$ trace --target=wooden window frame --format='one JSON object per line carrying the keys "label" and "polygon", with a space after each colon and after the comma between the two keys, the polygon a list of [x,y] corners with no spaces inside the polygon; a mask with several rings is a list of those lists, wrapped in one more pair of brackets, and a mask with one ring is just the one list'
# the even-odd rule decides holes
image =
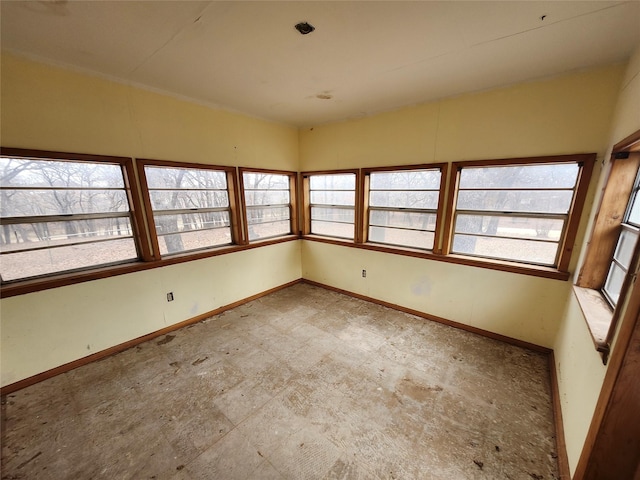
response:
{"label": "wooden window frame", "polygon": [[[243,240],[244,244],[257,244],[269,241],[274,239],[298,234],[298,196],[297,187],[298,183],[297,172],[276,170],[245,167],[238,167],[238,177],[240,185],[240,194],[242,219]],[[289,200],[290,224],[290,230],[288,234],[283,234],[263,239],[249,240],[249,231],[247,209],[244,180],[244,173],[261,173],[286,176],[289,178]]]}
{"label": "wooden window frame", "polygon": [[[422,164],[382,167],[374,167],[362,169],[360,177],[360,187],[362,208],[361,224],[359,224],[360,236],[360,243],[367,243],[391,249],[408,249],[426,253],[441,253],[440,241],[443,222],[445,203],[446,184],[448,176],[448,163],[434,163],[432,164]],[[371,208],[369,204],[370,192],[370,177],[372,173],[390,173],[417,170],[439,170],[441,175],[440,184],[438,191],[438,203],[435,211],[436,219],[436,224],[434,234],[434,243],[431,249],[377,242],[370,242],[368,237],[369,231],[369,221]]]}
{"label": "wooden window frame", "polygon": [[[640,129],[613,146],[606,176],[583,261],[573,289],[583,314],[596,349],[602,354],[603,363],[607,363],[613,341],[626,297],[633,284],[633,275],[626,275],[616,307],[612,308],[602,291],[617,244],[626,210],[640,167]],[[631,263],[635,265],[640,255],[640,242],[637,243]]]}
{"label": "wooden window frame", "polygon": [[[154,160],[138,160],[134,158],[14,148],[0,146],[0,155],[41,159],[84,161],[96,162],[101,159],[110,163],[121,163],[126,174],[125,187],[128,192],[133,220],[132,225],[139,255],[138,259],[127,263],[108,265],[57,273],[40,277],[3,283],[0,287],[0,298],[5,298],[126,274],[252,249],[297,240],[299,236],[294,228],[293,234],[250,244],[245,243],[239,219],[241,219],[239,186],[236,167],[222,167],[200,164]],[[144,198],[147,194],[143,182],[145,177],[141,170],[146,162],[181,167],[192,165],[196,168],[212,168],[227,171],[230,202],[235,203],[232,215],[235,220],[236,231],[232,233],[239,243],[235,244],[177,253],[160,259],[158,254],[159,248],[153,242],[155,235],[151,225],[146,221],[153,216],[144,206]]]}
{"label": "wooden window frame", "polygon": [[113,264],[98,264],[76,269],[65,270],[33,277],[8,281],[2,283],[3,290],[23,283],[40,282],[52,277],[72,275],[81,275],[90,270],[115,268],[132,264],[140,260],[149,259],[151,255],[148,243],[144,237],[144,220],[142,216],[142,204],[140,200],[140,195],[135,178],[135,167],[132,159],[124,157],[70,153],[27,149],[0,147],[0,154],[4,157],[12,157],[45,161],[49,160],[68,161],[80,163],[105,163],[119,165],[121,169],[124,187],[129,206],[129,217],[131,222],[132,236],[138,257],[133,259]]}
{"label": "wooden window frame", "polygon": [[[546,277],[567,280],[569,275],[568,269],[594,165],[597,154],[577,154],[568,155],[473,161],[453,162],[450,175],[443,243],[443,254],[453,258],[460,259],[463,264],[492,268],[490,265],[495,265],[498,269],[518,273],[531,273]],[[542,266],[515,261],[469,256],[451,252],[457,196],[459,188],[460,172],[466,167],[491,167],[525,165],[550,164],[556,163],[576,163],[581,167],[579,171],[572,203],[567,216],[564,232],[559,243],[556,266]]]}
{"label": "wooden window frame", "polygon": [[[187,256],[202,251],[246,244],[241,227],[241,218],[239,210],[240,203],[237,174],[236,168],[223,166],[149,159],[139,159],[137,163],[139,179],[143,196],[143,200],[152,248],[152,260],[161,260],[175,256]],[[229,202],[230,231],[231,243],[222,245],[213,245],[206,247],[161,255],[158,237],[156,233],[156,226],[145,171],[145,166],[186,169],[209,170],[223,172],[226,176],[227,189]]]}
{"label": "wooden window frame", "polygon": [[[361,182],[360,178],[361,174],[361,169],[346,169],[343,170],[308,171],[300,173],[300,178],[302,201],[302,224],[301,235],[310,239],[325,239],[328,243],[347,244],[362,243],[362,238],[360,226],[362,222]],[[355,180],[354,224],[354,239],[350,239],[339,237],[327,236],[314,233],[311,233],[311,213],[310,190],[310,177],[324,175],[341,175],[344,174],[355,174]]]}

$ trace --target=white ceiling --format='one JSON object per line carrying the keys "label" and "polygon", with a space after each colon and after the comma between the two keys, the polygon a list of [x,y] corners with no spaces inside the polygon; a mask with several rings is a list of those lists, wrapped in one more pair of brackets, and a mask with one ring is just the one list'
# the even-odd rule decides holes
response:
{"label": "white ceiling", "polygon": [[[199,102],[297,126],[307,126],[347,119],[463,93],[493,88],[579,69],[625,61],[640,42],[640,1],[620,2],[590,1],[359,1],[224,2],[208,1],[0,1],[2,49],[93,72],[189,98]],[[310,22],[317,30],[304,37],[293,28],[300,20]]]}

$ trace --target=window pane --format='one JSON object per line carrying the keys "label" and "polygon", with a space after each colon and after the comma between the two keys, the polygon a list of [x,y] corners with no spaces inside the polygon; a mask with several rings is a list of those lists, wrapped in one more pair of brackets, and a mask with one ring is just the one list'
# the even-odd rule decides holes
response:
{"label": "window pane", "polygon": [[566,214],[570,209],[573,196],[573,190],[556,190],[538,191],[516,190],[490,190],[486,191],[480,190],[459,190],[457,208],[461,210],[485,210],[505,212],[517,212],[550,213]]}
{"label": "window pane", "polygon": [[158,237],[161,255],[206,248],[216,246],[226,245],[231,243],[231,236],[229,228],[214,228],[216,229],[189,231],[181,233],[160,236]]}
{"label": "window pane", "polygon": [[453,248],[456,253],[460,253],[526,263],[553,266],[559,258],[558,251],[573,203],[580,167],[577,163],[534,164],[476,167],[462,167],[457,195]]}
{"label": "window pane", "polygon": [[616,305],[619,299],[626,272],[622,269],[616,264],[612,262],[611,267],[604,286],[604,290],[614,306]]}
{"label": "window pane", "polygon": [[42,250],[26,251],[3,254],[1,262],[1,273],[3,280],[7,281],[20,279],[101,265],[130,261],[137,258],[137,254],[134,240],[130,238],[119,239],[96,243],[89,243]]}
{"label": "window pane", "polygon": [[245,199],[247,206],[262,205],[288,205],[290,202],[290,195],[288,190],[274,190],[270,191],[264,190],[245,190]]}
{"label": "window pane", "polygon": [[268,238],[290,234],[292,230],[290,218],[291,214],[290,193],[290,176],[281,174],[271,174],[259,172],[244,172],[243,176],[247,221],[248,237],[249,241]]}
{"label": "window pane", "polygon": [[632,224],[636,226],[640,227],[640,201],[637,201],[637,195],[631,207],[628,217],[628,223]]}
{"label": "window pane", "polygon": [[342,205],[349,206],[353,206],[355,203],[355,191],[310,191],[310,200],[312,204]]}
{"label": "window pane", "polygon": [[386,228],[375,226],[370,226],[369,231],[369,241],[374,242],[425,249],[433,250],[434,237],[434,233],[431,231],[408,230],[395,228]]}
{"label": "window pane", "polygon": [[45,215],[60,215],[90,213],[127,212],[129,208],[127,196],[125,190],[35,190],[2,190],[1,216],[6,217],[38,216]]}
{"label": "window pane", "polygon": [[309,177],[310,190],[355,190],[355,174],[331,174],[329,175],[313,175]]}
{"label": "window pane", "polygon": [[261,239],[290,234],[291,230],[289,219],[285,221],[276,221],[249,225],[248,229],[249,235],[249,240]]}
{"label": "window pane", "polygon": [[425,213],[380,210],[370,210],[370,226],[383,226],[422,230],[435,231],[436,215],[433,213]]}
{"label": "window pane", "polygon": [[439,192],[435,191],[370,191],[370,206],[377,207],[375,206],[398,208],[429,209],[436,210],[438,204]]}
{"label": "window pane", "polygon": [[564,223],[562,220],[526,217],[497,216],[485,215],[476,215],[458,214],[456,218],[455,229],[455,233],[466,233],[479,235],[522,238],[559,241]]}
{"label": "window pane", "polygon": [[90,243],[117,237],[129,237],[133,234],[129,218],[121,217],[117,218],[108,218],[58,222],[45,222],[4,225],[0,237],[0,245],[3,252],[17,251],[60,246],[78,243]]}
{"label": "window pane", "polygon": [[440,185],[441,174],[439,170],[406,170],[408,171],[388,172],[372,172],[370,175],[370,190],[438,190]]}
{"label": "window pane", "polygon": [[157,234],[161,235],[169,233],[208,229],[214,228],[227,227],[230,225],[229,212],[224,211],[218,212],[204,212],[189,214],[167,215],[158,215],[154,216]]}
{"label": "window pane", "polygon": [[229,201],[227,191],[211,190],[159,190],[149,192],[153,210],[173,210],[190,209],[213,208],[224,208],[229,206]]}
{"label": "window pane", "polygon": [[[167,167],[147,165],[144,168],[149,188],[149,198],[151,202],[161,255],[170,254],[223,245],[231,243],[231,223],[230,202],[227,187],[227,175],[225,171],[212,169],[185,167]],[[163,213],[182,210],[183,212]],[[220,209],[215,211],[209,209]]]}
{"label": "window pane", "polygon": [[178,189],[214,189],[227,190],[226,172],[207,169],[185,168],[177,168],[153,166],[146,165],[144,168],[148,186],[151,189],[159,188]]}
{"label": "window pane", "polygon": [[354,210],[349,208],[336,208],[315,206],[311,208],[311,220],[319,220],[335,222],[349,223],[354,224]]}
{"label": "window pane", "polygon": [[247,210],[247,220],[249,225],[252,225],[269,222],[289,220],[290,215],[290,211],[288,207],[252,207]]}
{"label": "window pane", "polygon": [[338,223],[314,220],[311,220],[311,232],[315,234],[342,238],[353,239],[354,235],[354,225],[352,224]]}
{"label": "window pane", "polygon": [[530,241],[530,240],[513,239],[496,237],[481,237],[469,235],[455,234],[453,242],[453,253],[466,254],[491,258],[518,261],[543,265],[553,265],[555,262],[557,247],[556,243]]}
{"label": "window pane", "polygon": [[623,229],[621,232],[615,252],[614,258],[628,270],[630,266],[635,246],[638,236],[638,231],[632,228],[623,225]]}
{"label": "window pane", "polygon": [[262,173],[256,172],[245,172],[243,175],[244,186],[245,190],[270,190],[274,189],[289,190],[289,178],[287,175]]}
{"label": "window pane", "polygon": [[[355,232],[355,188],[356,178],[355,174],[330,174],[328,175],[313,175],[309,177],[310,213],[310,233],[353,239]],[[332,206],[344,206],[348,208],[336,208]]]}
{"label": "window pane", "polygon": [[123,166],[115,163],[91,161],[75,161],[0,157],[0,212],[4,224],[0,229],[0,272],[4,280],[14,280],[133,260],[138,257],[131,221],[128,193],[125,187]]}
{"label": "window pane", "polygon": [[481,167],[466,167],[461,171],[459,188],[489,188],[512,189],[542,188],[546,189],[561,188],[575,188],[579,167],[575,162],[569,164],[551,164]]}
{"label": "window pane", "polygon": [[0,157],[0,186],[5,187],[16,186],[38,188],[44,187],[103,188],[124,188],[124,182],[121,167],[115,164],[72,161],[40,160],[18,158]]}

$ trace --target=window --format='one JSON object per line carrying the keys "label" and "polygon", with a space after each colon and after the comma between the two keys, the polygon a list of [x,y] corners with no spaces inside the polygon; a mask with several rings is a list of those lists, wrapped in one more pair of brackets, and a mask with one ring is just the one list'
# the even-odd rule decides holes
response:
{"label": "window", "polygon": [[1,249],[0,275],[3,282],[138,260],[139,253],[136,244],[136,228],[131,206],[128,178],[132,177],[130,160],[117,158],[85,157],[69,155],[69,158],[42,158],[34,156],[11,155],[6,148],[0,158],[1,225],[0,241]]}
{"label": "window", "polygon": [[369,242],[422,249],[433,250],[435,243],[438,208],[440,201],[442,166],[435,166],[435,168],[408,168],[401,170],[365,170],[365,188],[368,193],[367,238]]}
{"label": "window", "polygon": [[245,211],[246,238],[250,241],[265,239],[291,234],[293,230],[292,222],[294,218],[291,192],[294,191],[295,181],[295,174],[289,172],[285,173],[264,171],[248,171],[242,170],[242,177]]}
{"label": "window", "polygon": [[356,173],[348,173],[310,174],[303,174],[307,186],[309,209],[309,218],[308,233],[354,240],[355,230],[356,198]]}
{"label": "window", "polygon": [[233,211],[235,200],[229,193],[234,184],[234,170],[219,168],[158,162],[143,161],[143,187],[149,194],[144,198],[147,205],[148,220],[155,235],[151,237],[156,251],[162,256],[237,243]]}
{"label": "window", "polygon": [[594,159],[593,155],[545,158],[532,160],[494,162],[469,162],[454,164],[455,178],[452,183],[456,185],[453,211],[450,252],[454,254],[557,268],[563,271],[567,268],[583,201],[586,191]]}
{"label": "window", "polygon": [[632,284],[631,270],[638,254],[638,228],[640,224],[640,207],[638,203],[638,196],[640,171],[640,130],[615,145],[610,159],[606,166],[606,182],[594,221],[585,256],[576,283],[573,290],[578,301],[597,350],[601,352],[605,365],[616,331],[616,325],[621,314],[621,308]]}
{"label": "window", "polygon": [[615,307],[619,300],[623,283],[629,271],[632,259],[639,234],[640,220],[640,201],[638,201],[638,193],[640,176],[636,175],[636,179],[634,185],[624,217],[621,225],[621,229],[607,276],[603,288],[603,292],[608,301]]}

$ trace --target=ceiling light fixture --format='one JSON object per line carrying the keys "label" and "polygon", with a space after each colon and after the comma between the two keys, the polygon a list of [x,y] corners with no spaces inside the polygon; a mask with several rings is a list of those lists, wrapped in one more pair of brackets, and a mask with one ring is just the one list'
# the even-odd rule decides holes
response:
{"label": "ceiling light fixture", "polygon": [[302,35],[306,35],[314,31],[315,27],[310,24],[306,22],[301,22],[297,24],[296,23],[295,27]]}

